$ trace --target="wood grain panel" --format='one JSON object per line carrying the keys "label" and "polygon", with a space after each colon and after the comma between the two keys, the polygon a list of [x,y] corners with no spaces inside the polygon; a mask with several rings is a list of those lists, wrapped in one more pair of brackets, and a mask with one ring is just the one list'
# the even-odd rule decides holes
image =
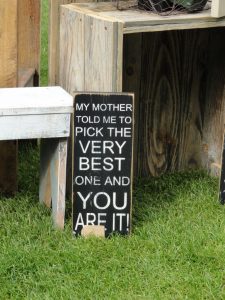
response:
{"label": "wood grain panel", "polygon": [[122,23],[94,18],[88,15],[85,15],[84,32],[85,30],[85,61],[84,65],[85,71],[85,91],[110,92],[122,92],[122,66],[123,32],[123,27]]}
{"label": "wood grain panel", "polygon": [[12,87],[17,85],[17,0],[7,1],[9,0],[1,0],[0,3],[0,87]]}
{"label": "wood grain panel", "polygon": [[60,5],[69,4],[77,1],[71,0],[49,0],[49,44],[48,42],[49,48],[49,55],[48,59],[49,69],[48,73],[49,75],[49,85],[57,85],[59,82],[59,70],[58,72],[59,64],[59,52],[60,20]]}
{"label": "wood grain panel", "polygon": [[40,202],[48,207],[52,206],[52,210],[53,222],[56,228],[60,229],[64,229],[65,205],[66,176],[67,147],[67,139],[45,139],[41,140],[41,155],[40,160],[41,164],[40,175],[40,179],[39,194]]}
{"label": "wood grain panel", "polygon": [[[0,3],[0,87],[13,87],[17,85],[17,0],[7,1],[9,0],[1,0]],[[14,193],[17,189],[17,143],[13,141],[8,142],[4,142],[0,141],[0,191],[8,193]]]}
{"label": "wood grain panel", "polygon": [[50,138],[55,137],[68,137],[70,133],[70,114],[44,114],[42,115],[27,115],[9,116],[5,116],[0,118],[0,128],[2,129],[0,133],[0,140],[26,139]]}
{"label": "wood grain panel", "polygon": [[60,73],[59,80],[60,84],[65,90],[71,94],[73,94],[77,91],[84,90],[84,75],[85,77],[84,68],[84,16],[67,8],[68,7],[63,7],[61,11],[61,17],[60,40]]}
{"label": "wood grain panel", "polygon": [[167,171],[181,170],[185,168],[198,167],[206,167],[210,170],[210,164],[220,162],[224,116],[224,102],[223,91],[224,87],[225,63],[225,42],[223,38],[224,29],[207,29],[205,30],[179,31],[143,34],[142,72],[141,79],[140,106],[140,113],[142,120],[139,133],[141,142],[139,165],[139,174],[157,176]]}
{"label": "wood grain panel", "polygon": [[23,68],[35,68],[38,77],[39,72],[40,54],[40,14],[41,4],[40,0],[23,0],[18,2],[18,69]]}
{"label": "wood grain panel", "polygon": [[225,16],[225,1],[223,0],[212,0],[211,7],[211,13],[212,17],[221,17]]}

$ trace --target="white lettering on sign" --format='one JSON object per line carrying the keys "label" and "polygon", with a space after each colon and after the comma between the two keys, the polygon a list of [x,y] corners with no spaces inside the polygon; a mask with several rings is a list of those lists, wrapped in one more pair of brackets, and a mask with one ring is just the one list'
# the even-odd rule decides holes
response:
{"label": "white lettering on sign", "polygon": [[80,234],[84,225],[92,226],[97,225],[101,225],[105,226],[106,236],[116,231],[126,235],[130,229],[131,183],[131,179],[133,120],[133,99],[131,95],[113,95],[113,96],[85,94],[86,95],[79,95],[75,97],[74,136],[74,175],[73,179],[74,189],[73,214],[73,230],[76,235]]}

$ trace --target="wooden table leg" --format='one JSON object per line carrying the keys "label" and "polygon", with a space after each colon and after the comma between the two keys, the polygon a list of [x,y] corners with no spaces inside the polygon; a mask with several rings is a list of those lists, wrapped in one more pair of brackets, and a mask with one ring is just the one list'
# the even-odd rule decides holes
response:
{"label": "wooden table leg", "polygon": [[62,229],[64,228],[65,206],[66,175],[67,146],[67,138],[55,138],[53,139],[43,139],[41,142],[41,161],[40,184],[39,193],[40,201],[50,207],[52,202],[52,210],[53,220],[55,227]]}

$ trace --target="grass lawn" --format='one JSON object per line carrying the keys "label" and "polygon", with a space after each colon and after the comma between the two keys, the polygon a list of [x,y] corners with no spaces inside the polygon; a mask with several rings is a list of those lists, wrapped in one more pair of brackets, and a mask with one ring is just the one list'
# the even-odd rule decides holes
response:
{"label": "grass lawn", "polygon": [[[217,197],[218,189],[218,180],[210,177],[203,172],[199,171],[166,175],[161,178],[141,180],[135,183],[133,215],[133,231],[131,236],[126,238],[120,236],[116,236],[110,239],[85,239],[72,237],[71,216],[68,209],[66,224],[66,228],[63,232],[52,230],[51,211],[39,205],[38,200],[38,150],[23,146],[19,153],[20,164],[19,173],[19,192],[15,198],[9,199],[0,196],[0,299],[145,299],[225,299],[225,207],[219,205]],[[43,46],[42,75],[42,85],[47,83],[46,66],[47,60],[46,33],[47,23],[45,18],[43,29],[43,38],[45,42]],[[47,16],[45,8],[42,16]],[[46,6],[47,0],[42,1]]]}

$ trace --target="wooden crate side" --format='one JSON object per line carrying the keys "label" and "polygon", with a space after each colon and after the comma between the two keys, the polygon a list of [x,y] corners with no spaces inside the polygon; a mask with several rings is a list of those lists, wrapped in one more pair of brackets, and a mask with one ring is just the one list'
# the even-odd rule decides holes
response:
{"label": "wooden crate side", "polygon": [[41,0],[24,0],[22,1],[18,1],[18,70],[28,68],[34,68],[39,75],[40,59],[40,22]]}
{"label": "wooden crate side", "polygon": [[213,171],[215,164],[220,163],[223,135],[225,100],[223,95],[225,71],[225,52],[224,29],[206,29],[204,30],[182,31],[143,34],[142,72],[141,77],[140,102],[140,114],[143,120],[140,124],[139,135],[140,142],[139,175],[149,176],[150,175],[157,176],[166,172],[191,168],[205,168]]}
{"label": "wooden crate side", "polygon": [[216,17],[216,18],[225,16],[225,1],[223,0],[212,0],[211,7],[211,15],[212,17]]}
{"label": "wooden crate side", "polygon": [[73,0],[49,0],[49,43],[48,48],[49,46],[48,55],[48,65],[49,69],[48,74],[49,85],[58,85],[59,83],[59,51],[60,45],[59,47],[60,27],[60,5],[64,5],[79,2],[95,2],[95,0],[79,0],[81,1]]}
{"label": "wooden crate side", "polygon": [[85,14],[84,24],[85,46],[85,91],[108,92],[122,92],[122,86],[123,46],[123,24],[118,22],[95,18]]}
{"label": "wooden crate side", "polygon": [[77,91],[81,91],[85,89],[84,82],[84,78],[85,74],[84,67],[84,15],[75,11],[70,10],[67,6],[61,8],[60,41],[60,45],[59,82],[64,89],[71,94],[73,94]]}

